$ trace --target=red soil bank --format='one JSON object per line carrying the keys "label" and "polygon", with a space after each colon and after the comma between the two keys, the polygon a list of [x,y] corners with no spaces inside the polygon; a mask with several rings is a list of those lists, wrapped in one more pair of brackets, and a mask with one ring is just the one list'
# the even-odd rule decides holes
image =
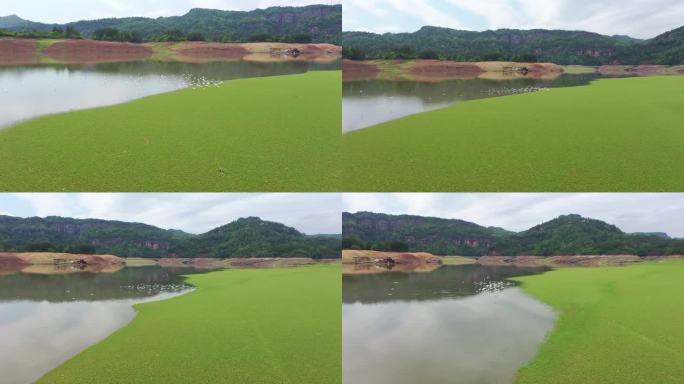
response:
{"label": "red soil bank", "polygon": [[342,60],[343,77],[343,81],[350,81],[367,80],[375,78],[378,74],[379,70],[374,64],[358,61],[346,60]]}
{"label": "red soil bank", "polygon": [[413,65],[407,68],[410,73],[423,77],[448,78],[474,78],[481,74],[483,70],[475,64],[450,61],[430,60],[419,60]]}
{"label": "red soil bank", "polygon": [[27,64],[36,63],[38,60],[37,54],[38,44],[36,40],[7,38],[0,38],[0,64]]}
{"label": "red soil bank", "polygon": [[23,260],[15,253],[0,253],[0,268],[4,267],[25,266],[31,265]]}
{"label": "red soil bank", "polygon": [[203,42],[191,42],[185,44],[182,48],[178,49],[178,53],[183,56],[200,59],[239,59],[249,54],[250,52],[242,46],[234,44],[209,43]]}
{"label": "red soil bank", "polygon": [[146,46],[138,44],[118,42],[108,42],[89,40],[68,40],[51,45],[45,50],[45,54],[51,58],[58,61],[68,63],[91,63],[136,60],[143,60],[152,56],[153,50]]}

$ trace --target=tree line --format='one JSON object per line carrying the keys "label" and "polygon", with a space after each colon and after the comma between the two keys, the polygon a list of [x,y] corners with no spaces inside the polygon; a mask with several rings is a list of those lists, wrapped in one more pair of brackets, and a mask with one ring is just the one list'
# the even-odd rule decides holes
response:
{"label": "tree line", "polygon": [[401,47],[384,50],[370,56],[364,49],[357,47],[343,47],[343,58],[351,60],[360,61],[371,59],[390,60],[449,60],[463,62],[496,61],[506,61],[528,63],[535,63],[539,61],[538,56],[532,53],[518,54],[511,55],[498,52],[485,53],[481,55],[473,56],[468,56],[461,54],[450,54],[440,53],[433,49],[426,49],[418,51],[409,46],[401,46]]}

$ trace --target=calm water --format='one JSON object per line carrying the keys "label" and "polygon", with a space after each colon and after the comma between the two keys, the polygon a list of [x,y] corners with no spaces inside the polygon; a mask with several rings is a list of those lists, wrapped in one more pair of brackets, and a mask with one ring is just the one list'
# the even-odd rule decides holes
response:
{"label": "calm water", "polygon": [[133,319],[135,314],[132,304],[167,299],[187,292],[192,288],[182,282],[181,274],[196,273],[193,269],[171,269],[156,267],[127,268],[115,273],[79,273],[59,275],[35,275],[19,273],[0,277],[0,382],[11,384],[31,383],[49,371],[93,344],[103,339]]}
{"label": "calm water", "polygon": [[376,80],[347,82],[343,83],[343,132],[346,133],[414,114],[438,109],[469,100],[531,92],[535,92],[545,88],[575,86],[588,84],[592,80],[601,76],[589,73],[588,75],[564,75],[554,80],[544,80],[531,78],[510,80],[490,80],[482,79],[445,81],[437,83],[424,83],[405,81],[394,81]]}
{"label": "calm water", "polygon": [[298,62],[262,63],[243,61],[196,64],[169,62],[143,61],[133,62],[79,65],[0,66],[0,127],[6,127],[20,121],[44,115],[116,104],[147,96],[189,87],[211,87],[225,80],[254,77],[303,73],[309,70],[330,69],[339,69],[339,63],[327,65]]}
{"label": "calm water", "polygon": [[446,266],[429,273],[393,273],[347,276],[343,276],[343,383],[348,384],[510,384],[518,369],[533,358],[548,332],[552,329],[556,316],[551,308],[526,295],[505,278],[543,272],[539,269],[469,265],[465,266]]}

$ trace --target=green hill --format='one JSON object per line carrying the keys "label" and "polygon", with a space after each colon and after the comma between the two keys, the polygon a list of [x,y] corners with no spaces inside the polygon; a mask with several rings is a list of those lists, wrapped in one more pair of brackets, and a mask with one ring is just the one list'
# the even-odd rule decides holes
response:
{"label": "green hill", "polygon": [[559,64],[597,65],[612,64],[664,64],[671,65],[684,63],[684,28],[677,29],[648,40],[641,40],[619,35],[609,36],[582,31],[546,30],[539,29],[529,30],[502,29],[479,32],[427,26],[414,33],[395,33],[377,34],[365,32],[343,32],[342,38],[346,53],[349,58],[381,58],[388,59],[437,58],[461,61],[491,61],[502,60],[551,62]]}
{"label": "green hill", "polygon": [[399,251],[424,251],[440,255],[456,255],[475,256],[488,253],[496,239],[505,236],[509,236],[514,233],[500,228],[490,228],[460,220],[404,215],[397,216],[367,212],[354,213],[343,213],[343,248],[370,248],[378,250]]}
{"label": "green hill", "polygon": [[366,212],[354,213],[343,213],[343,247],[351,249],[369,249],[403,251],[424,251],[439,255],[462,255],[467,256],[500,255],[512,256],[523,255],[551,256],[560,255],[573,255],[634,254],[643,256],[652,255],[684,254],[684,240],[671,239],[662,233],[629,234],[625,233],[615,226],[602,221],[587,218],[577,215],[565,215],[518,233],[507,231],[500,228],[486,227],[460,220],[445,219],[403,215],[397,216]]}
{"label": "green hill", "polygon": [[237,257],[289,257],[306,256],[316,258],[334,258],[339,257],[340,241],[332,237],[308,236],[301,233],[295,229],[279,223],[264,221],[255,217],[240,219],[227,225],[212,230],[206,233],[182,242],[176,247],[172,248],[170,252],[182,257],[218,257],[222,258]]}
{"label": "green hill", "polygon": [[295,39],[320,43],[341,44],[341,31],[342,9],[341,5],[312,5],[301,7],[273,7],[245,12],[204,9],[192,9],[187,14],[180,16],[152,18],[135,17],[77,21],[65,24],[51,24],[37,23],[22,19],[15,15],[0,17],[0,29],[15,31],[34,31],[47,33],[56,28],[61,29],[72,27],[86,37],[95,37],[97,30],[115,29],[135,34],[145,41],[152,41],[170,39],[197,39],[230,42],[244,42],[253,39],[262,41]]}
{"label": "green hill", "polygon": [[179,256],[191,258],[200,257],[296,257],[339,258],[340,240],[329,236],[307,236],[294,229],[281,224],[264,221],[258,218],[241,219],[203,234],[195,235],[176,230],[167,230],[144,224],[94,219],[77,219],[58,217],[34,218],[20,218],[0,215],[0,251],[9,252],[58,252],[111,254],[124,257],[162,257]]}

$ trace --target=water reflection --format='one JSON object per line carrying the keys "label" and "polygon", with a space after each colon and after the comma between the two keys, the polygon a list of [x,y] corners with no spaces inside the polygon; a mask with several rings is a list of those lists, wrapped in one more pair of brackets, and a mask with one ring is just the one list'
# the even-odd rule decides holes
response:
{"label": "water reflection", "polygon": [[126,268],[116,273],[87,273],[63,275],[37,275],[21,273],[0,277],[0,371],[3,377],[0,381],[15,384],[33,382],[49,371],[91,345],[103,339],[133,319],[135,312],[132,305],[149,301],[164,300],[187,292],[192,288],[183,283],[181,274],[194,273],[193,269],[165,269],[158,267],[140,267],[136,268]]}
{"label": "water reflection", "polygon": [[505,278],[516,275],[541,272],[541,269],[491,268],[479,266],[442,267],[432,273],[390,273],[379,275],[344,276],[343,285],[343,382],[348,384],[421,383],[489,384],[512,383],[518,369],[534,357],[539,346],[553,326],[555,315],[552,309],[526,295]]}
{"label": "water reflection", "polygon": [[333,69],[339,68],[339,62],[328,64],[319,64],[300,61],[266,63],[246,61],[215,62],[200,64],[174,62],[140,61],[83,65],[0,66],[0,118],[0,127],[4,127],[20,121],[44,115],[117,104],[147,96],[184,88],[212,87],[226,80],[255,77],[304,73],[310,70]]}
{"label": "water reflection", "polygon": [[454,104],[470,100],[532,92],[548,88],[584,85],[601,76],[597,74],[588,74],[584,75],[564,75],[554,79],[522,78],[502,81],[482,79],[454,80],[431,83],[377,80],[343,82],[343,132],[350,132],[413,114],[439,109]]}

